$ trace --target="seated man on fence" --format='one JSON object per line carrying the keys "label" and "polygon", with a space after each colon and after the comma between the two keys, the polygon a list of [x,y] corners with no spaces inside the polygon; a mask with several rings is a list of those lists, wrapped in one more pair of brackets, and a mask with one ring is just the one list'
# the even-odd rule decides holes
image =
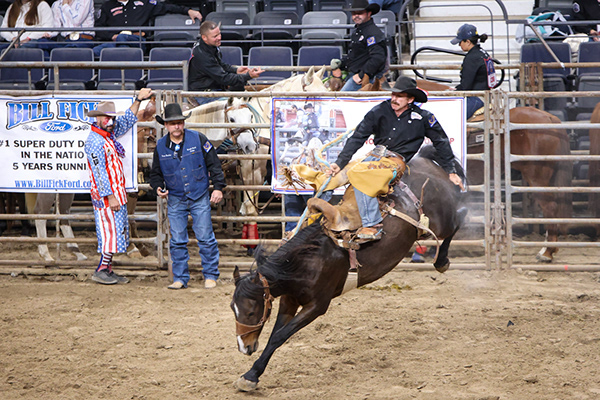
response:
{"label": "seated man on fence", "polygon": [[351,36],[351,41],[347,56],[341,60],[337,59],[331,59],[332,76],[341,78],[342,74],[341,69],[347,69],[349,74],[345,84],[340,91],[356,91],[362,87],[361,82],[366,75],[371,83],[377,78],[382,77],[386,70],[387,66],[387,51],[385,34],[376,26],[371,16],[379,12],[380,8],[378,4],[371,4],[366,0],[353,0],[351,9],[344,9],[352,13],[352,20],[356,24]]}
{"label": "seated man on fence", "polygon": [[[416,86],[416,80],[402,75],[393,86],[391,99],[379,104],[366,114],[363,120],[357,127],[354,133],[346,142],[335,163],[331,164],[329,174],[335,175],[341,171],[349,162],[356,151],[361,148],[370,135],[374,134],[374,145],[384,147],[402,157],[406,163],[417,153],[425,138],[430,138],[439,156],[441,166],[449,175],[449,179],[455,184],[463,188],[461,179],[456,173],[454,165],[454,157],[449,140],[441,125],[432,113],[417,106],[414,102],[424,103],[428,101],[427,94]],[[362,226],[357,233],[358,239],[373,240],[379,240],[382,235],[381,223],[382,219],[376,193],[365,193],[366,190],[353,183],[357,203],[362,222]],[[361,173],[369,173],[369,168],[363,164],[379,159],[370,155],[360,163],[354,166],[348,173],[351,182],[350,174],[354,168],[359,168]]]}
{"label": "seated man on fence", "polygon": [[[190,91],[201,91],[205,92],[218,91],[243,91],[246,83],[251,79],[258,77],[264,71],[259,68],[249,68],[245,66],[235,67],[223,62],[221,58],[221,53],[219,49],[221,45],[221,34],[219,24],[213,21],[204,21],[200,27],[200,38],[194,45],[191,58],[189,64],[188,87]],[[216,97],[199,97],[195,100],[200,104],[208,103],[217,99]]]}
{"label": "seated man on fence", "polygon": [[[150,0],[139,0],[122,2],[117,0],[108,0],[102,4],[99,17],[95,23],[95,27],[119,27],[119,29],[129,26],[134,27],[150,25],[154,18],[161,15],[170,14],[178,14],[189,15],[193,22],[194,19],[202,20],[202,16],[200,12],[187,7],[167,3],[162,1]],[[126,46],[133,47],[139,47],[144,40],[145,32],[141,32],[126,30],[99,30],[96,35],[97,39],[109,42],[94,47],[94,54],[98,58],[102,49],[108,47]]]}

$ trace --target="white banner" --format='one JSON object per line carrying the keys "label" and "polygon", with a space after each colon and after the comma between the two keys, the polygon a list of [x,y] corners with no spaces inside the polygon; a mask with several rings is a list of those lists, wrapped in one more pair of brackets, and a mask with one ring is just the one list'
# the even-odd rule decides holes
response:
{"label": "white banner", "polygon": [[[75,95],[58,95],[18,97],[0,96],[0,157],[3,161],[5,173],[0,175],[0,191],[13,192],[50,192],[89,193],[90,182],[84,145],[90,131],[90,124],[96,119],[87,117],[85,112],[95,109],[100,101],[114,101],[117,111],[124,111],[132,105],[133,98],[129,96],[114,96],[86,95],[85,99]],[[126,156],[123,160],[124,170],[126,177],[126,187],[128,191],[137,191],[137,131],[135,127],[117,140],[125,147]]]}
{"label": "white banner", "polygon": [[[358,125],[370,109],[390,97],[376,97],[378,98],[308,99],[273,98],[273,114],[271,132],[273,174],[272,179],[272,191],[276,193],[295,193],[294,188],[284,187],[281,171],[282,167],[297,163],[312,164],[315,153],[324,145]],[[444,129],[449,138],[454,155],[459,159],[463,167],[466,168],[466,121],[465,112],[466,100],[462,97],[430,97],[427,103],[423,103],[420,107],[433,113]],[[330,163],[335,162],[345,143],[345,140],[327,149],[322,157]],[[359,157],[373,148],[373,140],[371,136],[362,148],[358,150],[354,157]],[[296,185],[299,194],[312,194],[312,189],[306,189]],[[430,140],[426,138],[424,144],[431,144]],[[312,121],[318,121],[318,128]]]}

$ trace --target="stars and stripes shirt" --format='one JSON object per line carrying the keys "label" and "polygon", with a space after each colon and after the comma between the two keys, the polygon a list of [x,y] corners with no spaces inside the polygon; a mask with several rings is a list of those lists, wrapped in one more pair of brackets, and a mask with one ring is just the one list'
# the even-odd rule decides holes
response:
{"label": "stars and stripes shirt", "polygon": [[[91,132],[86,140],[85,149],[88,161],[88,167],[90,175],[92,204],[97,208],[105,208],[109,206],[107,196],[113,194],[121,206],[127,203],[127,197],[125,187],[125,177],[123,168],[123,164],[112,141],[108,132],[101,129],[94,124]],[[124,115],[116,118],[113,132],[116,138],[122,136],[130,130],[137,121],[137,117],[128,109]]]}

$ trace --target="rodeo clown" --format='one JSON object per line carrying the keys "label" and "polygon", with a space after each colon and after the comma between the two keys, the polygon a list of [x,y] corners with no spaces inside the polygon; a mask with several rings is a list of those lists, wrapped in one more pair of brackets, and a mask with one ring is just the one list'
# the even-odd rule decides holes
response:
{"label": "rodeo clown", "polygon": [[[428,101],[427,94],[416,86],[416,81],[410,77],[400,76],[391,90],[391,99],[377,105],[365,115],[364,119],[360,122],[352,136],[346,142],[335,163],[331,163],[329,174],[335,175],[348,164],[355,152],[361,148],[370,135],[374,134],[374,145],[382,146],[402,157],[407,164],[418,151],[426,136],[431,140],[438,154],[441,166],[449,175],[449,179],[456,185],[463,189],[461,178],[457,174],[453,163],[454,157],[448,137],[440,124],[432,113],[417,106],[414,102],[424,103]],[[377,197],[371,193],[363,193],[355,186],[355,195],[363,226],[357,231],[358,238],[365,240],[379,240],[382,235],[382,218]],[[368,162],[378,159],[370,155],[363,162]]]}
{"label": "rodeo clown", "polygon": [[127,197],[125,187],[125,178],[122,159],[126,155],[123,147],[116,139],[126,134],[134,125],[138,121],[136,116],[140,103],[151,96],[151,89],[145,88],[140,90],[131,107],[124,112],[116,112],[114,102],[108,101],[99,103],[96,109],[86,113],[90,117],[96,117],[96,122],[92,124],[90,133],[86,141],[85,146],[91,183],[91,194],[98,244],[98,251],[101,255],[99,264],[92,277],[93,281],[104,284],[128,283],[128,278],[115,274],[112,268],[112,258],[115,253],[125,253],[129,244],[129,231],[127,213]]}

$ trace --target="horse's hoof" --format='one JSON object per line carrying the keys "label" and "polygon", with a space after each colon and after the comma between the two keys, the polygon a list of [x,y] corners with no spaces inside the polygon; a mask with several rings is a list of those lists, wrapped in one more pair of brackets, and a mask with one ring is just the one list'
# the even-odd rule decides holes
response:
{"label": "horse's hoof", "polygon": [[80,253],[75,253],[75,255],[77,259],[77,261],[84,261],[88,259],[84,254]]}
{"label": "horse's hoof", "polygon": [[443,273],[447,271],[449,269],[450,265],[450,261],[447,259],[446,259],[443,265],[439,266],[435,264],[434,265],[434,266],[439,273]]}
{"label": "horse's hoof", "polygon": [[143,257],[141,253],[137,247],[133,247],[133,248],[127,251],[127,256],[131,258],[141,259]]}
{"label": "horse's hoof", "polygon": [[552,256],[546,256],[548,255],[538,253],[536,256],[536,260],[541,263],[551,263],[553,260]]}
{"label": "horse's hoof", "polygon": [[238,391],[247,392],[251,391],[256,389],[257,385],[257,382],[253,382],[246,379],[242,376],[234,383],[234,385]]}

